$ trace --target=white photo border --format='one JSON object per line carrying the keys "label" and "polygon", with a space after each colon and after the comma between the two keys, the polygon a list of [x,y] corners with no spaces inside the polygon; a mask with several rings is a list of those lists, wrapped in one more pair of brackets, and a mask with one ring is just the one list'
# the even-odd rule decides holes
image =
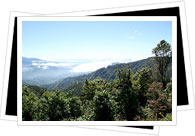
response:
{"label": "white photo border", "polygon": [[[16,17],[23,16],[39,15],[41,13],[32,13],[17,11],[10,13],[12,14],[10,18],[8,38],[8,40],[9,38],[7,47],[8,45],[9,47],[9,43],[11,43],[10,47],[11,46],[12,48],[12,42],[13,35],[9,33],[13,33],[13,28],[14,24],[15,23],[10,21]],[[1,114],[1,119],[10,120],[17,120],[17,116],[3,115],[5,114],[7,98],[7,89],[8,88],[4,89],[6,84],[9,83],[4,81],[4,85],[2,97]],[[180,9],[180,14],[181,14],[183,10],[185,11],[185,9],[183,9],[181,11],[181,7],[183,8],[183,6],[184,2],[176,2],[172,3],[166,3],[160,4],[154,3],[156,4],[151,4],[151,6],[153,9],[164,8],[173,7],[177,7],[177,5]],[[145,8],[143,7],[148,7],[148,5],[139,5],[138,7],[137,5],[137,10],[132,7],[134,7],[136,6],[120,7],[121,9],[119,12],[123,11],[124,12],[142,10],[147,9],[145,10],[150,10],[149,8]],[[177,106],[177,110],[185,110],[194,109],[194,105],[193,97],[192,98],[188,100],[193,100],[191,101],[193,102],[189,101],[189,105],[183,105]],[[187,72],[188,70],[190,74],[187,74],[187,80],[192,83],[192,82],[191,78],[190,80],[191,74],[188,67],[191,65],[186,65],[186,63],[185,62],[186,70]],[[9,52],[11,52],[11,48],[10,51],[8,46],[7,49],[6,65],[7,65],[10,63]],[[193,93],[192,86],[187,86],[188,87],[188,99],[189,97],[194,95],[189,95]],[[69,12],[65,12],[67,13],[61,13],[57,14],[53,14],[53,16],[62,16],[66,16],[70,14],[72,16]],[[185,29],[183,30],[186,31],[187,31],[186,27],[183,26],[182,21],[181,24],[181,28]],[[115,7],[111,9],[110,8],[107,10],[113,10],[113,12],[116,12],[118,11],[115,11],[116,7]],[[87,15],[87,12],[85,11],[77,11],[76,17],[79,12],[83,12],[82,13],[86,12]],[[186,24],[186,20],[184,20],[181,16],[181,20]],[[189,49],[186,49],[187,54],[189,54]],[[183,36],[182,39],[184,38],[184,34],[182,33]],[[185,46],[182,48],[184,49],[187,47]],[[97,11],[95,10],[92,10],[89,12],[93,11]],[[187,35],[185,35],[187,39],[188,39]],[[184,55],[184,56],[186,60],[186,55]],[[9,69],[8,65],[7,67],[5,68]],[[159,127],[155,126],[153,127],[157,128]],[[137,130],[140,132],[141,129]],[[8,72],[5,73],[5,76],[6,74],[6,73],[10,73]],[[100,128],[98,125],[97,128]],[[126,9],[123,10],[123,7],[124,8]],[[108,9],[104,9],[105,11]],[[107,13],[103,13],[101,14],[105,14]],[[113,127],[111,127],[111,131],[112,129]],[[116,128],[118,128],[119,127],[114,127]],[[185,43],[182,44],[185,45]],[[103,9],[98,9],[101,10]],[[9,77],[9,74],[7,74],[8,75]],[[107,125],[106,128],[107,130]],[[72,13],[74,13],[73,11]],[[51,15],[50,13],[49,15]],[[11,27],[11,31],[10,29]]]}
{"label": "white photo border", "polygon": [[190,109],[194,109],[195,107],[194,90],[194,88],[192,74],[191,64],[190,49],[188,37],[187,24],[186,20],[185,3],[183,2],[181,2],[180,11],[181,28],[182,37],[183,41],[183,47],[184,57],[186,74],[187,90],[189,104],[187,105],[178,106],[178,110],[181,111]]}
{"label": "white photo border", "polygon": [[[95,16],[87,17],[44,17],[38,16],[40,17],[22,17],[18,18],[18,22],[17,27],[18,28],[17,33],[18,37],[17,41],[18,49],[18,54],[17,58],[18,62],[18,73],[17,71],[18,77],[17,76],[18,86],[17,88],[18,92],[18,125],[77,125],[81,126],[90,125],[94,125],[98,126],[101,125],[105,126],[109,125],[111,126],[116,125],[118,126],[123,125],[121,126],[128,125],[144,126],[163,125],[176,125],[176,118],[177,98],[176,100],[177,88],[177,46],[177,22],[176,17],[169,17],[161,16],[155,17],[157,16],[149,17],[142,16],[136,17],[137,16],[131,17],[93,17]],[[22,121],[22,22],[24,21],[171,21],[172,23],[172,70],[172,82],[172,121]]]}
{"label": "white photo border", "polygon": [[[94,10],[84,11],[67,12],[61,13],[49,14],[31,13],[18,11],[14,11],[10,12],[10,19],[9,23],[8,40],[7,45],[5,66],[4,75],[4,81],[2,90],[1,111],[1,119],[6,120],[17,120],[17,116],[11,115],[7,115],[5,114],[6,108],[8,88],[9,75],[11,59],[11,52],[13,36],[14,22],[15,17],[26,16],[38,16],[42,15],[47,16],[51,15],[54,16],[83,16],[88,15],[103,14],[112,13],[123,12],[127,12],[145,10],[156,9],[161,8],[178,7],[180,8],[181,24],[182,34],[183,46],[183,50],[185,50],[184,54],[186,72],[187,86],[187,91],[189,103],[188,105],[181,105],[177,106],[177,110],[180,111],[193,109],[195,108],[194,99],[193,83],[192,79],[191,68],[189,49],[189,46],[187,34],[187,29],[186,22],[185,9],[184,2],[171,2],[167,3],[161,3],[138,5],[131,6],[125,7],[111,8]],[[185,43],[184,41],[185,38]]]}
{"label": "white photo border", "polygon": [[8,91],[9,77],[11,61],[12,45],[14,29],[14,21],[15,17],[12,17],[10,12],[9,28],[8,31],[8,36],[6,52],[5,60],[4,73],[2,92],[1,107],[1,119],[8,120],[14,120],[17,118],[14,116],[10,115],[6,115],[6,111],[7,101]]}
{"label": "white photo border", "polygon": [[120,126],[85,126],[87,127],[83,126],[75,126],[79,128],[92,129],[102,130],[109,131],[123,132],[132,133],[143,134],[158,135],[159,133],[159,128],[161,127],[157,126],[153,126],[153,129],[143,128],[128,127]]}
{"label": "white photo border", "polygon": [[41,15],[37,13],[33,13],[17,12],[10,12],[9,27],[8,32],[8,36],[6,52],[5,60],[5,64],[3,85],[2,93],[1,106],[1,112],[0,110],[1,115],[0,118],[3,120],[10,120],[17,121],[17,116],[11,115],[6,115],[6,108],[7,104],[8,90],[9,78],[11,62],[12,45],[13,40],[14,28],[15,21],[15,17],[20,16],[30,16],[37,15],[35,16]]}

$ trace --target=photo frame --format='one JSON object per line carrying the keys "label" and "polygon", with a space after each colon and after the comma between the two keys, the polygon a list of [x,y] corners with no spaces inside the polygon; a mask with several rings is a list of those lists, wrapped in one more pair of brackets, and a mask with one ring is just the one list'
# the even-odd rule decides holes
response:
{"label": "photo frame", "polygon": [[[160,8],[166,9],[164,10],[168,11],[164,14],[168,15],[179,16],[179,18],[181,13],[183,18],[185,15],[184,2],[176,2],[172,3],[151,4],[149,6],[145,5],[139,5],[135,11],[134,6],[122,7],[118,8],[121,10],[117,11],[111,13],[115,14],[118,13],[119,17],[122,10],[122,15],[126,14],[128,16],[133,16],[134,14],[139,15],[143,15],[144,10],[146,10],[153,11],[149,14],[156,15],[164,15],[163,11],[165,11]],[[186,65],[189,66],[186,70],[185,69],[186,64],[185,63],[184,67],[181,67],[184,62],[183,47],[179,47],[178,53],[180,57],[179,60],[180,60],[178,64],[180,63],[179,71],[180,71],[180,79],[183,84],[182,87],[185,87],[186,89],[179,90],[178,97],[178,110],[185,110],[192,109],[194,108],[193,95],[193,89],[192,84],[189,86],[184,86],[187,85],[183,83],[185,83],[186,76],[185,71],[189,71],[188,72],[188,76],[187,74],[188,82],[192,83],[191,78],[191,70],[190,65]],[[11,90],[7,88],[8,82],[8,81],[4,80],[4,84],[2,100],[1,113],[1,117],[2,119],[11,120],[17,120],[17,113],[15,109],[17,109],[17,107],[15,108],[17,99],[16,96],[17,92],[11,91]],[[14,22],[15,17],[24,16],[38,16],[36,15],[40,13],[16,12],[12,12],[10,16],[9,30],[9,34],[8,36],[10,40],[11,41],[8,41],[7,52],[9,55],[9,51],[11,53],[13,34]],[[9,78],[9,70],[10,72],[9,66],[11,58],[6,57],[6,70],[4,78]],[[52,14],[52,16],[66,16],[67,13],[60,13],[61,14]],[[8,104],[7,108],[10,109],[10,113],[6,114],[6,109],[7,101],[11,102]],[[183,29],[186,29],[186,26],[184,24],[180,24]],[[168,10],[171,8],[179,8],[179,10]],[[77,11],[77,13],[82,12],[82,15],[84,12],[86,13],[89,11],[81,11]],[[17,51],[13,49],[12,54],[16,57],[14,52],[16,52]],[[187,44],[186,46],[186,42],[185,42],[185,49],[188,53],[188,49],[186,49]],[[12,81],[10,84],[12,84],[9,86],[14,86]],[[184,58],[188,59],[189,54]],[[88,12],[90,12],[97,11],[98,10],[93,10]],[[192,100],[188,104],[188,99]],[[6,96],[10,95],[10,99],[6,99],[9,98]],[[112,10],[112,9],[102,9],[104,10]],[[187,20],[183,19],[183,23]],[[113,126],[109,128],[112,130]],[[13,78],[12,74],[11,76],[10,74],[11,78]],[[70,12],[72,13],[68,13],[69,14],[73,13],[75,12]],[[170,11],[175,11],[173,12],[168,12]],[[114,8],[113,8],[114,11],[116,9]],[[13,43],[14,46],[16,44],[14,43]],[[184,35],[183,33],[182,31],[182,35]],[[10,92],[9,94],[6,92]],[[12,72],[15,73],[16,75],[16,72]],[[138,130],[141,131],[142,129]],[[187,35],[184,36],[187,37]],[[151,5],[151,10],[150,8]],[[125,8],[124,10],[122,9]],[[177,28],[180,29],[182,28]]]}
{"label": "photo frame", "polygon": [[[151,16],[145,17],[42,17],[38,16],[40,17],[20,17],[18,20],[17,29],[17,33],[18,57],[17,70],[18,70],[17,74],[18,88],[17,86],[18,92],[18,106],[17,104],[18,110],[18,124],[21,125],[123,125],[121,126],[128,125],[142,125],[140,126],[147,125],[176,125],[176,107],[177,79],[177,45],[177,24],[176,17],[160,17],[162,16],[156,17]],[[155,22],[155,23],[167,21],[172,22],[172,54],[172,120],[170,121],[155,121],[151,120],[147,121],[98,121],[23,121],[22,102],[22,59],[22,54],[23,35],[24,37],[23,30],[23,22],[27,22],[25,21],[29,22],[29,21],[33,23],[36,22],[46,23],[55,21],[55,23],[59,22],[60,23],[65,22],[67,23],[71,21],[72,22],[77,23],[77,24],[82,22],[83,23],[87,22],[88,23],[98,23],[107,22],[111,23],[118,22],[119,21],[124,23],[137,21],[138,22]]]}

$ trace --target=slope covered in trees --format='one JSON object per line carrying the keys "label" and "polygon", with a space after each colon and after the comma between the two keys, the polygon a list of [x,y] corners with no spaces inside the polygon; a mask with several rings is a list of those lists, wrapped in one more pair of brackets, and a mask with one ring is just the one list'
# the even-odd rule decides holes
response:
{"label": "slope covered in trees", "polygon": [[152,50],[156,57],[143,60],[127,64],[118,64],[100,69],[90,74],[77,77],[67,78],[60,82],[54,85],[52,90],[42,88],[35,86],[27,86],[23,85],[22,100],[22,119],[25,121],[77,121],[139,121],[137,120],[146,121],[172,121],[172,78],[170,73],[171,63],[171,49],[169,44],[163,40]]}
{"label": "slope covered in trees", "polygon": [[[84,120],[89,121],[109,121],[126,120],[130,121],[139,120],[171,120],[172,118],[171,114],[172,110],[171,102],[172,100],[172,92],[171,81],[163,90],[163,84],[159,82],[155,82],[152,78],[152,72],[150,68],[143,68],[134,74],[131,69],[123,67],[123,68],[117,71],[117,78],[113,80],[107,81],[100,78],[90,81],[86,79],[82,87],[81,95],[77,96],[73,95],[74,90],[70,90],[67,92],[53,91],[49,91],[38,87],[30,86],[23,86],[22,108],[23,114],[23,120],[48,120],[52,121],[69,120],[69,121],[74,120],[80,121]],[[40,91],[43,90],[44,92]]]}
{"label": "slope covered in trees", "polygon": [[[150,58],[145,59],[133,62],[120,64],[111,65],[105,68],[102,68],[95,71],[89,74],[75,77],[70,77],[64,79],[64,80],[54,83],[56,84],[52,84],[41,86],[51,90],[55,90],[64,91],[66,92],[72,89],[76,90],[74,94],[78,95],[82,94],[81,93],[82,86],[86,78],[87,79],[91,81],[97,78],[105,79],[103,80],[110,81],[116,79],[117,75],[117,69],[120,69],[125,66],[126,67],[131,69],[134,73],[147,66],[147,67],[152,68],[154,67],[154,57],[150,57]],[[171,64],[169,64],[169,75],[171,75]]]}

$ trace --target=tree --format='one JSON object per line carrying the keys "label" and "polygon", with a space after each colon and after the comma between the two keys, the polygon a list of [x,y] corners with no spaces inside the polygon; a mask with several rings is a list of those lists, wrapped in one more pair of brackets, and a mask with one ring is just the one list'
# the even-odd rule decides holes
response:
{"label": "tree", "polygon": [[138,103],[137,99],[137,95],[135,91],[132,86],[132,78],[133,74],[131,70],[132,69],[126,68],[128,67],[123,67],[123,68],[117,71],[117,83],[116,81],[117,87],[115,99],[116,103],[115,110],[116,117],[114,117],[118,120],[134,120],[134,118],[137,112]]}
{"label": "tree", "polygon": [[157,76],[160,83],[162,81],[164,88],[169,80],[168,71],[168,67],[172,60],[172,56],[171,45],[167,42],[165,40],[161,40],[159,44],[156,45],[158,46],[154,48],[152,52],[154,55],[155,53],[155,57],[154,59],[156,63],[157,72]]}
{"label": "tree", "polygon": [[144,67],[146,68],[143,68],[136,73],[133,78],[133,87],[136,91],[138,96],[138,100],[141,107],[142,106],[144,107],[146,105],[147,99],[146,93],[149,87],[152,82],[152,70],[150,68]]}
{"label": "tree", "polygon": [[37,117],[37,113],[36,115],[38,108],[38,97],[33,93],[28,90],[29,88],[25,86],[23,86],[22,99],[22,120],[25,121],[31,121],[36,119]]}
{"label": "tree", "polygon": [[96,91],[95,95],[93,99],[93,106],[94,104],[93,108],[94,120],[97,121],[110,121],[114,120],[112,106],[111,100],[111,96],[110,96],[109,92],[108,92],[104,90],[100,91]]}
{"label": "tree", "polygon": [[55,92],[50,91],[46,91],[42,96],[40,100],[40,107],[39,112],[40,110],[39,120],[59,121],[64,120],[74,120],[80,116],[81,114],[81,108],[80,110],[81,104],[80,99],[76,96],[74,96],[72,95],[73,91],[71,91],[67,93],[57,91]]}
{"label": "tree", "polygon": [[83,88],[81,95],[81,97],[82,101],[87,102],[85,101],[92,100],[95,94],[95,91],[96,87],[95,83],[93,83],[89,81],[88,80],[87,78],[84,83]]}
{"label": "tree", "polygon": [[[153,82],[150,86],[150,87],[147,92],[148,102],[148,106],[151,110],[152,112],[153,110],[152,116],[153,120],[158,120],[165,117],[168,114],[166,113],[171,113],[172,111],[172,96],[169,89],[170,89],[170,87],[171,83],[168,83],[166,88],[167,89],[163,90],[163,84],[159,82]],[[166,93],[170,92],[169,93],[169,94]]]}

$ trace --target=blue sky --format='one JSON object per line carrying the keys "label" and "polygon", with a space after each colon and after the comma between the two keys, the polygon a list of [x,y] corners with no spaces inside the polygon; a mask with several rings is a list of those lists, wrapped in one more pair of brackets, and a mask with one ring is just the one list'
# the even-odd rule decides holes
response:
{"label": "blue sky", "polygon": [[23,41],[23,57],[46,59],[44,60],[54,60],[56,61],[70,59],[111,59],[126,59],[137,60],[153,56],[151,52],[154,47],[162,40],[167,40],[171,45],[172,39],[172,23],[169,21],[23,21],[22,37]]}

